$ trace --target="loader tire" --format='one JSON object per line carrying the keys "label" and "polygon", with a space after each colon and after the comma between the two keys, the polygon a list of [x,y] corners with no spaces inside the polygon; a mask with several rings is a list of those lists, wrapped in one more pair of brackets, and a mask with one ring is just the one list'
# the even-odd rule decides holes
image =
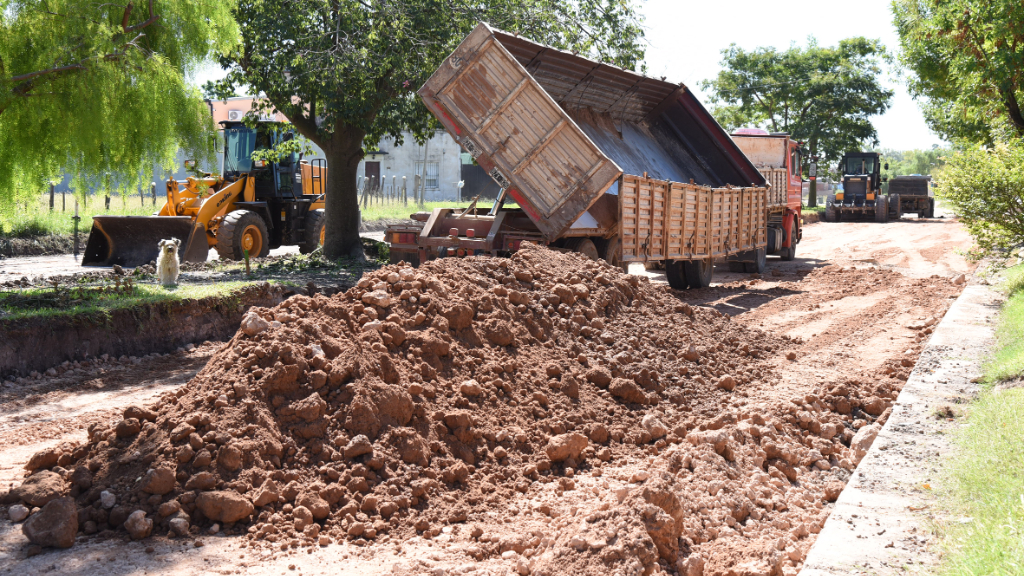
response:
{"label": "loader tire", "polygon": [[889,219],[889,215],[888,196],[877,196],[875,202],[875,221],[879,223],[886,223]]}
{"label": "loader tire", "polygon": [[311,253],[323,245],[325,224],[325,214],[323,209],[310,210],[306,215],[304,225],[304,242],[299,245],[300,253],[305,254]]}
{"label": "loader tire", "polygon": [[266,257],[269,253],[269,237],[265,221],[256,213],[248,210],[236,210],[226,215],[217,232],[217,252],[222,259],[235,260],[243,260],[246,249],[250,258]]}
{"label": "loader tire", "polygon": [[713,274],[713,260],[709,258],[704,260],[686,261],[683,265],[688,286],[691,289],[705,288],[711,285]]}

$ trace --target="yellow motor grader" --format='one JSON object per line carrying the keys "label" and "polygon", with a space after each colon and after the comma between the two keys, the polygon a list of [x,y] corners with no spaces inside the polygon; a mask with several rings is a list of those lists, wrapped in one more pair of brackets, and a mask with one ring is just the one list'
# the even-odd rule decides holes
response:
{"label": "yellow motor grader", "polygon": [[[139,266],[156,260],[159,240],[174,238],[181,240],[179,259],[184,262],[205,262],[212,246],[222,258],[236,260],[266,256],[270,249],[285,245],[298,245],[302,253],[310,253],[323,243],[325,160],[303,161],[297,152],[273,162],[252,159],[253,151],[271,148],[294,137],[294,133],[268,123],[260,123],[255,130],[239,122],[222,122],[225,143],[223,175],[200,174],[181,183],[171,178],[166,184],[166,202],[154,216],[95,216],[82,261],[82,266]],[[194,161],[186,161],[186,167],[194,169]]]}

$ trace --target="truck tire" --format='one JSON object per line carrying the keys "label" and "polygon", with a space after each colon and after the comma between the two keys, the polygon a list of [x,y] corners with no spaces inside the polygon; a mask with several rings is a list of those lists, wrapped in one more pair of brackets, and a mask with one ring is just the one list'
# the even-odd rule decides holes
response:
{"label": "truck tire", "polygon": [[888,197],[889,214],[890,220],[898,220],[901,218],[902,214],[900,202],[900,196],[897,194],[890,194]]}
{"label": "truck tire", "polygon": [[704,260],[684,261],[683,266],[688,286],[691,289],[705,288],[711,285],[713,274],[713,260],[709,258]]}
{"label": "truck tire", "polygon": [[304,226],[304,242],[299,245],[300,253],[305,254],[311,253],[323,245],[325,222],[325,213],[323,209],[310,210],[305,217]]}
{"label": "truck tire", "polygon": [[622,269],[628,273],[628,266],[623,266],[621,261],[620,252],[620,240],[618,236],[607,239],[602,239],[598,248],[598,252],[601,258],[611,265]]}
{"label": "truck tire", "polygon": [[681,261],[666,261],[665,266],[666,278],[671,288],[678,290],[684,290],[688,288],[687,278],[684,267],[685,262]]}
{"label": "truck tire", "polygon": [[766,267],[766,252],[764,248],[759,248],[754,251],[754,262],[743,262],[745,272],[753,274],[754,273],[760,274],[763,273]]}
{"label": "truck tire", "polygon": [[835,204],[835,195],[829,195],[826,201],[825,216],[825,222],[837,222]]}
{"label": "truck tire", "polygon": [[877,196],[875,202],[875,221],[879,223],[884,223],[888,222],[889,211],[888,202],[888,196]]}
{"label": "truck tire", "polygon": [[265,221],[255,212],[247,210],[237,210],[227,214],[218,228],[216,249],[221,258],[231,260],[243,260],[246,249],[250,258],[258,258],[267,256],[269,252],[269,237]]}
{"label": "truck tire", "polygon": [[934,198],[929,198],[927,207],[925,213],[922,217],[929,219],[934,218],[934,207],[935,203]]}
{"label": "truck tire", "polygon": [[599,251],[594,241],[589,238],[581,237],[579,238],[571,238],[566,241],[565,248],[583,255],[593,260],[597,260],[600,259]]}

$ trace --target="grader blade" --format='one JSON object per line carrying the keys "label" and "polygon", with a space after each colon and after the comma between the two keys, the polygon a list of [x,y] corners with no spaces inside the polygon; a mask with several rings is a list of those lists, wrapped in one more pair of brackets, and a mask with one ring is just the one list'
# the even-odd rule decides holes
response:
{"label": "grader blade", "polygon": [[175,238],[180,239],[179,260],[183,262],[205,262],[208,252],[208,244],[204,226],[193,222],[192,218],[185,216],[94,216],[92,228],[82,260],[82,266],[113,266],[136,267],[156,260],[159,252],[158,244],[162,240]]}

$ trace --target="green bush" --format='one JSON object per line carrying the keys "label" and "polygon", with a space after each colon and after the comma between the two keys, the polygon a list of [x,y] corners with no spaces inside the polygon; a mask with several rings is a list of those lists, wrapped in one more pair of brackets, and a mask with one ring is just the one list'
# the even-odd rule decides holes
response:
{"label": "green bush", "polygon": [[936,185],[937,195],[949,204],[984,251],[1009,251],[1021,245],[1024,240],[1024,142],[1015,141],[989,149],[975,148],[958,152],[947,158],[947,165]]}

